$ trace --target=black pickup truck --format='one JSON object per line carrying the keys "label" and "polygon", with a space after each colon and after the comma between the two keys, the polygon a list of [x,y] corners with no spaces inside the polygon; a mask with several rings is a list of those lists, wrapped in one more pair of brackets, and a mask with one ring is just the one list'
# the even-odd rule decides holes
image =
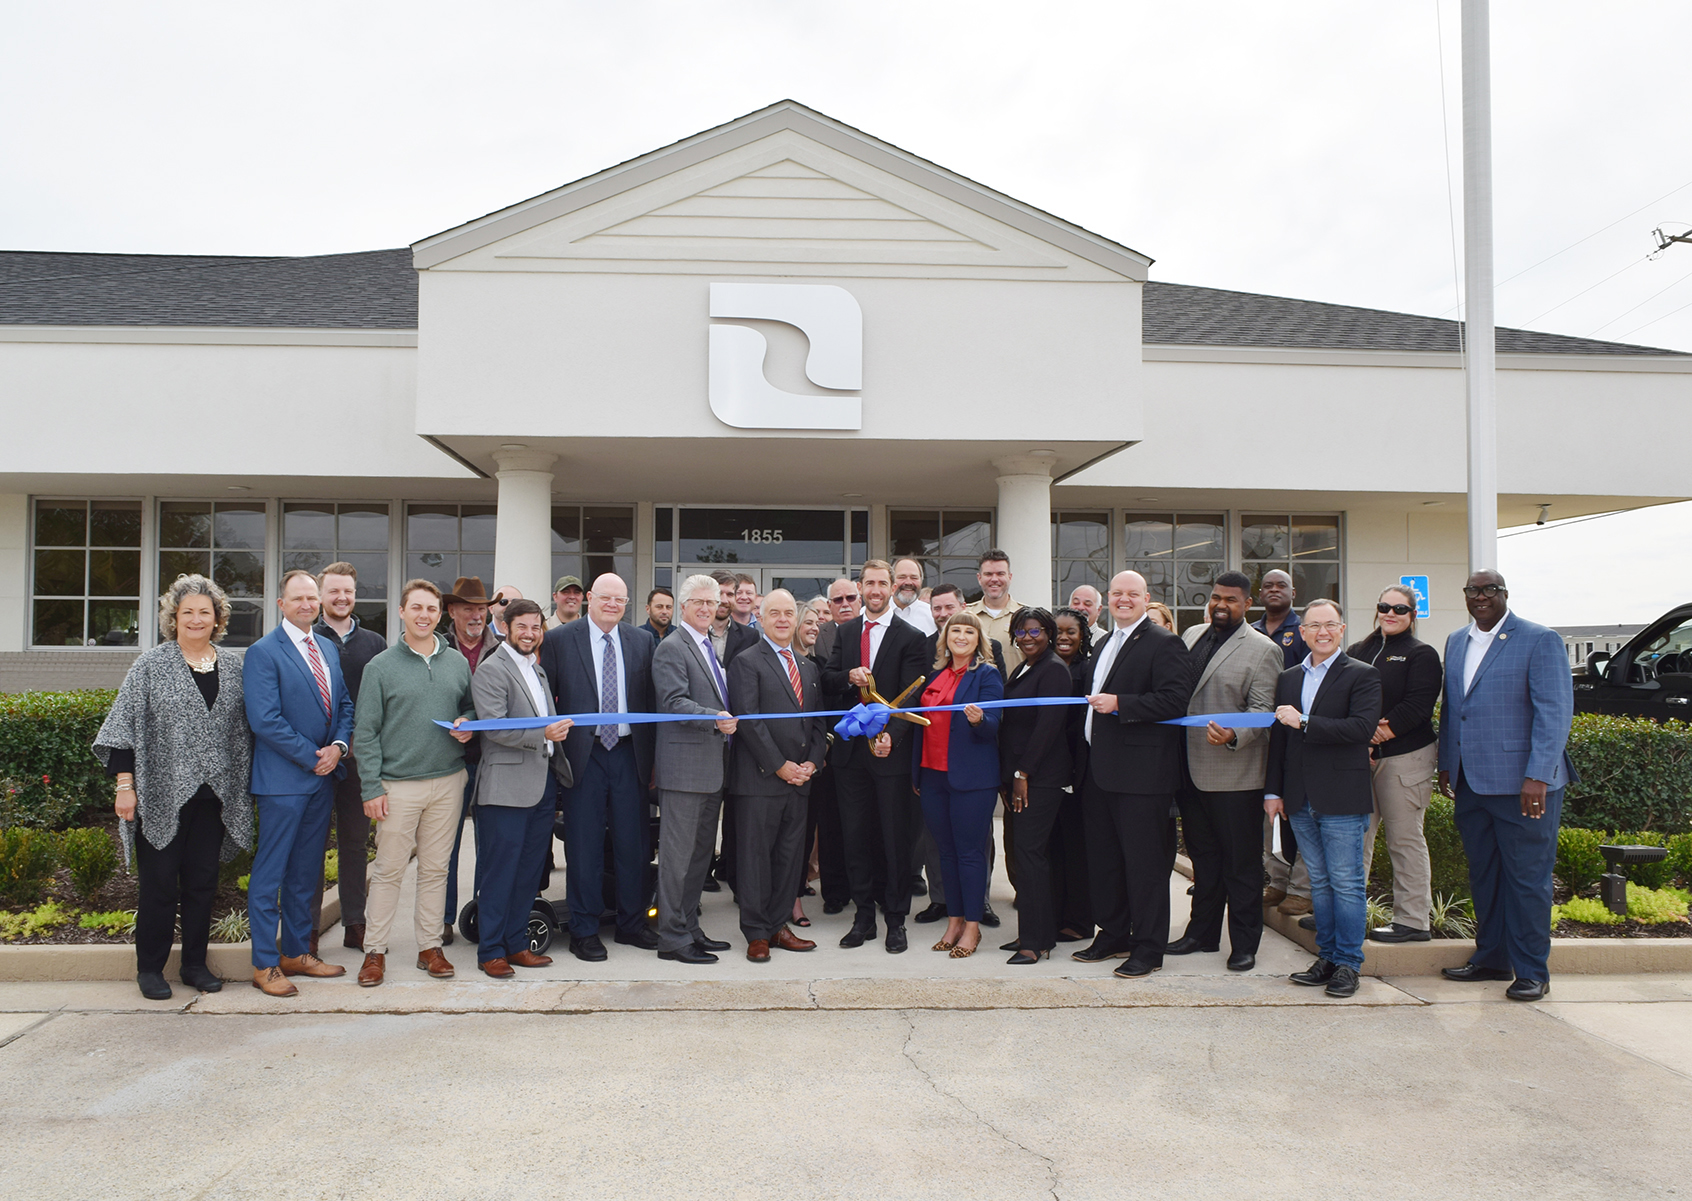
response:
{"label": "black pickup truck", "polygon": [[1641,631],[1612,657],[1601,652],[1593,654],[1573,675],[1575,711],[1667,720],[1692,721],[1692,602],[1675,607]]}

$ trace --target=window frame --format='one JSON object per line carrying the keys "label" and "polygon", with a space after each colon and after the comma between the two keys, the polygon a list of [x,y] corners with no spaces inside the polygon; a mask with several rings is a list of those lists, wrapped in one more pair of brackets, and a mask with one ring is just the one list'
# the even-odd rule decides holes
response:
{"label": "window frame", "polygon": [[[72,495],[56,493],[26,495],[26,529],[21,647],[27,652],[68,653],[98,651],[142,652],[156,644],[157,569],[156,556],[149,556],[149,543],[154,531],[154,511],[151,498],[143,495]],[[94,503],[138,504],[140,508],[140,532],[137,610],[138,636],[136,645],[108,646],[87,646],[87,606],[93,598],[87,593],[87,565],[84,570],[84,632],[82,645],[39,644],[34,641],[34,610],[36,599],[36,506],[43,504],[79,503],[91,507]],[[87,541],[89,534],[84,533],[84,554],[95,549]]]}

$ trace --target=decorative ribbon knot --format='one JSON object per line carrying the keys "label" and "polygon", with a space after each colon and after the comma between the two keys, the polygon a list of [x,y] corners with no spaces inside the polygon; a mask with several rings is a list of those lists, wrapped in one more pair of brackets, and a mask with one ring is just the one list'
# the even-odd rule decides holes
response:
{"label": "decorative ribbon knot", "polygon": [[836,725],[835,730],[837,735],[847,739],[861,735],[872,740],[884,731],[890,720],[893,712],[890,706],[876,702],[856,704]]}

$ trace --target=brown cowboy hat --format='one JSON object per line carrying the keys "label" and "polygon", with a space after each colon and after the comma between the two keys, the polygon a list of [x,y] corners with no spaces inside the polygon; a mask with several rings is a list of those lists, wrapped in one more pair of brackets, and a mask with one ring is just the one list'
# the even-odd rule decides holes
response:
{"label": "brown cowboy hat", "polygon": [[480,577],[459,577],[455,581],[451,592],[442,598],[444,604],[489,604],[490,600]]}

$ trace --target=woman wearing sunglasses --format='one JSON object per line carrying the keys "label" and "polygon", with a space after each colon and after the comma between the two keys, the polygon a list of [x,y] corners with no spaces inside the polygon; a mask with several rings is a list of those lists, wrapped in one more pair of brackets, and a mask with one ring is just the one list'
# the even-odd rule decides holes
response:
{"label": "woman wearing sunglasses", "polygon": [[1365,846],[1372,849],[1377,829],[1384,828],[1393,871],[1393,923],[1368,932],[1371,940],[1391,943],[1430,940],[1431,869],[1422,823],[1432,792],[1437,763],[1437,742],[1431,718],[1442,687],[1443,671],[1437,650],[1415,638],[1417,596],[1408,586],[1393,584],[1380,594],[1374,631],[1348,650],[1348,656],[1373,665],[1381,676],[1383,691],[1382,714],[1371,744],[1374,808]]}

